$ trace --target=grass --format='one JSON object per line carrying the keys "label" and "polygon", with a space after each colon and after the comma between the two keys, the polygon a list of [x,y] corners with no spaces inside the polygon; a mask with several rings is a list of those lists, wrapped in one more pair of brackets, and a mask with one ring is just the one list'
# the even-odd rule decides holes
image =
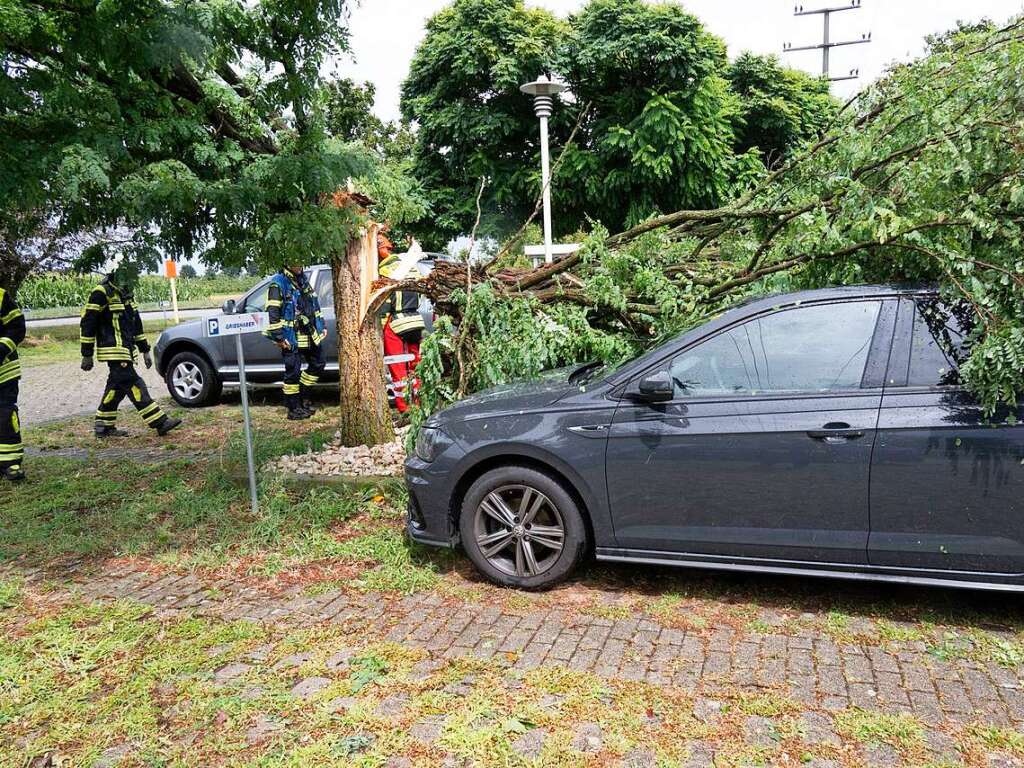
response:
{"label": "grass", "polygon": [[[222,407],[185,412],[188,441],[196,455],[182,455],[180,444],[166,460],[155,464],[123,459],[96,458],[90,462],[58,457],[32,457],[28,464],[30,481],[16,488],[0,485],[0,561],[21,558],[42,561],[75,558],[145,557],[165,567],[221,571],[235,577],[294,580],[305,585],[343,585],[363,590],[411,592],[434,587],[452,558],[412,544],[404,537],[404,494],[389,488],[389,498],[372,488],[355,486],[295,487],[270,477],[261,481],[259,512],[253,517],[244,478],[244,447],[237,408]],[[256,458],[260,465],[279,455],[320,449],[331,437],[338,409],[325,409],[313,419],[298,423],[283,422],[278,408],[255,408]],[[26,442],[44,447],[95,448],[90,419],[76,419],[28,431]],[[156,448],[169,444],[149,433],[102,444],[103,450]]]}
{"label": "grass", "polygon": [[851,709],[838,714],[836,720],[837,729],[840,733],[863,742],[888,744],[899,749],[911,749],[920,745],[924,736],[924,729],[915,717],[904,713],[894,714],[856,709]]}

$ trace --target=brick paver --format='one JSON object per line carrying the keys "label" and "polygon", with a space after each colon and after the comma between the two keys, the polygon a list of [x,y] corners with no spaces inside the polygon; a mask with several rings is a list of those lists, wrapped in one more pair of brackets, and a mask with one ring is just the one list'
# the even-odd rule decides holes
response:
{"label": "brick paver", "polygon": [[[377,594],[348,594],[335,590],[311,598],[297,590],[271,595],[239,581],[205,581],[195,575],[159,575],[127,565],[86,577],[71,573],[68,583],[89,600],[129,599],[152,606],[159,618],[195,614],[221,619],[302,625],[333,623],[359,632],[428,651],[434,659],[463,657],[492,658],[521,669],[558,665],[603,676],[676,686],[694,693],[724,685],[754,692],[771,688],[813,708],[832,711],[851,707],[914,714],[927,724],[979,722],[999,726],[1024,727],[1024,666],[1013,668],[929,654],[921,641],[891,642],[882,645],[839,643],[827,634],[802,627],[795,633],[740,633],[725,624],[691,632],[665,626],[640,615],[616,620],[555,610],[515,610],[446,598],[430,591],[396,599]],[[7,569],[31,581],[45,578],[40,571]]]}

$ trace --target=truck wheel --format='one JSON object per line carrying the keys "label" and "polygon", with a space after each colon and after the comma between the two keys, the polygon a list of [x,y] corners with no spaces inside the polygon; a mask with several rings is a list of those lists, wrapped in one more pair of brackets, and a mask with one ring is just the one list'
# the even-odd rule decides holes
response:
{"label": "truck wheel", "polygon": [[222,381],[204,357],[192,352],[180,352],[172,358],[167,368],[165,379],[170,395],[181,406],[191,408],[215,405],[219,400],[222,389]]}
{"label": "truck wheel", "polygon": [[464,549],[479,570],[494,583],[525,589],[542,589],[550,587],[569,576],[583,558],[587,548],[587,531],[581,513],[572,497],[560,483],[545,473],[523,466],[505,466],[486,472],[470,487],[464,499],[460,517],[460,534]]}

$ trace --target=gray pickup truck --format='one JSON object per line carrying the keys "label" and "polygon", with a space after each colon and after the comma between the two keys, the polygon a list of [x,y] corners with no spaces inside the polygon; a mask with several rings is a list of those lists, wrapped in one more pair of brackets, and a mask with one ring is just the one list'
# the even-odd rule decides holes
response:
{"label": "gray pickup truck", "polygon": [[[162,332],[155,343],[154,352],[157,369],[166,382],[169,393],[176,402],[185,407],[201,407],[216,404],[224,387],[237,387],[239,383],[239,369],[234,338],[206,337],[204,333],[205,318],[186,322]],[[280,384],[285,373],[280,351],[273,342],[259,334],[246,334],[242,338],[247,380],[253,386],[270,386]],[[306,273],[319,298],[328,334],[325,344],[327,363],[321,385],[335,384],[338,379],[338,349],[331,269],[324,264],[308,268]],[[270,282],[269,276],[239,299],[226,301],[222,309],[222,314],[265,312]],[[425,254],[417,266],[422,275],[429,274],[436,259],[446,258],[436,254]],[[421,299],[420,308],[429,332],[432,328],[433,309],[428,300]]]}

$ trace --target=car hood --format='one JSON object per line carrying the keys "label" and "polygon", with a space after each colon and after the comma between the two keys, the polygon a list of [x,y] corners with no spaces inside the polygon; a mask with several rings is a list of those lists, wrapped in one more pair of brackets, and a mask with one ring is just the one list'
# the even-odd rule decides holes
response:
{"label": "car hood", "polygon": [[202,337],[204,332],[203,326],[204,318],[185,320],[177,325],[166,328],[159,334],[158,339],[165,339],[182,337],[197,338]]}
{"label": "car hood", "polygon": [[568,382],[569,376],[580,366],[570,366],[543,372],[539,378],[527,381],[513,382],[493,387],[474,394],[459,401],[431,418],[431,423],[443,424],[448,421],[541,409],[551,405],[572,391],[578,391],[578,386]]}

